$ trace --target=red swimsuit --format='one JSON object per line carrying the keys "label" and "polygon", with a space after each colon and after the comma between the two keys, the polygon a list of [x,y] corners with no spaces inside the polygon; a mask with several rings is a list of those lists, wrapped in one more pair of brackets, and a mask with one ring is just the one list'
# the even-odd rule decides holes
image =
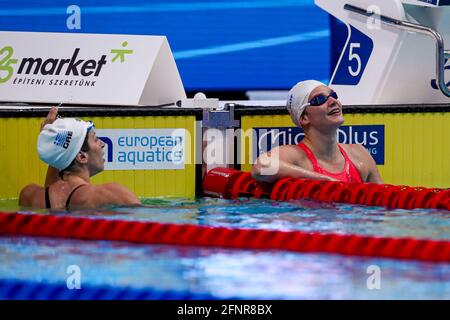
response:
{"label": "red swimsuit", "polygon": [[313,166],[313,170],[318,173],[322,174],[340,181],[347,182],[356,182],[361,183],[363,182],[359,173],[359,172],[342,147],[339,144],[338,146],[345,160],[344,170],[339,173],[332,173],[319,166],[316,158],[310,149],[303,143],[299,143],[298,145],[305,153],[309,160]]}

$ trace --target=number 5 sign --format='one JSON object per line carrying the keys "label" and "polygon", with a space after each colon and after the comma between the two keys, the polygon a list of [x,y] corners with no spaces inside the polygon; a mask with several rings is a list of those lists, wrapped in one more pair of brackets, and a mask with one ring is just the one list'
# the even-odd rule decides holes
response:
{"label": "number 5 sign", "polygon": [[336,85],[357,85],[361,79],[368,62],[373,49],[373,41],[367,36],[352,26],[348,26],[347,42],[336,68],[329,84]]}

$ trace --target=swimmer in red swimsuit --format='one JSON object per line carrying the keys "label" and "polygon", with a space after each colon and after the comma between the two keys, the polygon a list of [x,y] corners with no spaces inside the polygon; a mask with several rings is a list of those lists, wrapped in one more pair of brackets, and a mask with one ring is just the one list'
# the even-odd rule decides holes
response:
{"label": "swimmer in red swimsuit", "polygon": [[303,129],[304,138],[299,145],[285,145],[273,148],[270,152],[260,156],[253,167],[252,172],[253,177],[260,181],[273,182],[284,177],[304,178],[322,180],[352,182],[364,182],[383,183],[374,160],[365,148],[358,144],[337,144],[337,130],[344,122],[342,111],[342,105],[334,91],[322,83],[312,80],[298,82],[290,91],[287,102],[287,106],[294,123]]}

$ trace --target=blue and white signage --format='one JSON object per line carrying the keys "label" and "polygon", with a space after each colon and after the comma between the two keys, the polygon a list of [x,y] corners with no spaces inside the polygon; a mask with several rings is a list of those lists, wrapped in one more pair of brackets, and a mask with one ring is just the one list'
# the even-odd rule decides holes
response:
{"label": "blue and white signage", "polygon": [[[361,144],[365,147],[375,160],[376,164],[380,165],[384,164],[385,140],[384,125],[354,125],[352,126],[343,126],[338,129],[338,142],[345,144]],[[290,144],[296,144],[300,143],[304,136],[302,129],[297,127],[260,127],[258,128],[254,128],[254,138],[257,143],[253,143],[253,155],[255,155],[255,160],[260,154],[268,151],[276,146]]]}
{"label": "blue and white signage", "polygon": [[[369,59],[373,50],[373,43],[372,39],[354,27],[352,26],[348,26],[347,44],[342,56],[341,56],[334,74],[329,84],[338,85],[356,85],[359,83],[369,61]],[[343,47],[343,45],[338,45],[338,47]],[[344,40],[343,36],[340,40]]]}
{"label": "blue and white signage", "polygon": [[418,1],[433,5],[438,6],[448,6],[450,5],[450,1],[448,0],[418,0]]}
{"label": "blue and white signage", "polygon": [[185,129],[97,129],[96,132],[98,137],[105,142],[105,170],[165,170],[184,169],[185,165],[185,150],[186,134]]}

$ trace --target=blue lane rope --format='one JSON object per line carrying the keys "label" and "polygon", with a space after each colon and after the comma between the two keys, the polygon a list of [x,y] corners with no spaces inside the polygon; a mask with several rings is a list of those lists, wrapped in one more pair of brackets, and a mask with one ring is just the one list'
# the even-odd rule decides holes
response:
{"label": "blue lane rope", "polygon": [[[101,286],[84,285],[79,289],[69,290],[65,284],[42,283],[31,281],[8,279],[0,279],[0,300],[219,300],[223,299],[207,293],[194,293],[187,291],[161,290],[150,288],[141,289],[121,287]],[[225,299],[239,299],[233,297]]]}

